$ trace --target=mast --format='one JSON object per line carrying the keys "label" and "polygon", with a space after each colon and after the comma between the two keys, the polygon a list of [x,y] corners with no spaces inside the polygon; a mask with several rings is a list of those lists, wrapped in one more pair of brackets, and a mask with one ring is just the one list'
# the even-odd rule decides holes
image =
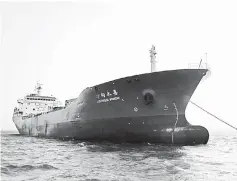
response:
{"label": "mast", "polygon": [[37,80],[37,85],[35,87],[35,91],[37,91],[37,94],[40,95],[41,95],[42,85],[43,84],[40,84]]}
{"label": "mast", "polygon": [[157,54],[155,50],[155,46],[153,44],[151,50],[150,48],[150,52],[151,62],[150,60],[151,64],[151,72],[155,72],[156,70],[156,59],[155,61],[156,57],[156,53]]}

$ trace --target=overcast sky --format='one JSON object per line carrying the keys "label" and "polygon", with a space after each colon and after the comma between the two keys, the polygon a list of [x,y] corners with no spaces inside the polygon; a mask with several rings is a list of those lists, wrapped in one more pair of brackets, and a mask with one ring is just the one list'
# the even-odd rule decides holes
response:
{"label": "overcast sky", "polygon": [[[147,0],[141,1],[79,1],[75,3],[0,3],[0,35],[1,39],[0,56],[1,92],[1,109],[0,113],[1,129],[12,130],[16,129],[12,121],[12,114],[17,100],[34,91],[34,87],[38,79],[43,85],[43,93],[53,95],[59,98],[63,103],[65,99],[77,97],[84,88],[105,82],[113,79],[131,75],[150,72],[149,51],[152,44],[156,45],[158,63],[157,67],[158,71],[176,69],[189,68],[190,64],[196,63],[197,67],[201,58],[207,53],[207,62],[211,70],[211,76],[200,83],[193,96],[192,100],[231,124],[237,127],[237,120],[235,114],[237,108],[235,104],[237,100],[236,76],[237,48],[237,3],[233,1],[200,1],[160,1],[156,0],[152,1]],[[193,124],[203,125],[210,130],[231,129],[208,115],[191,104],[189,104],[186,112],[188,121]]]}

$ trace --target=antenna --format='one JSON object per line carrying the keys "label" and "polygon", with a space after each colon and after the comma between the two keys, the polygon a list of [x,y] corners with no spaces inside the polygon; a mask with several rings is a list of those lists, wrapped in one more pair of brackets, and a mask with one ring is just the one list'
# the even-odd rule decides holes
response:
{"label": "antenna", "polygon": [[206,52],[204,56],[205,60],[204,69],[208,69],[207,70],[206,74],[201,81],[203,81],[207,79],[211,76],[212,72],[210,67],[207,62],[207,54]]}
{"label": "antenna", "polygon": [[156,70],[156,59],[155,61],[156,57],[156,53],[157,54],[155,50],[155,46],[153,44],[152,47],[150,50],[151,64],[151,72],[155,72]]}
{"label": "antenna", "polygon": [[[207,64],[207,53],[205,53],[205,60]],[[199,64],[199,69],[201,67],[202,59],[201,60]]]}
{"label": "antenna", "polygon": [[199,69],[200,67],[202,62],[202,58],[199,64]]}

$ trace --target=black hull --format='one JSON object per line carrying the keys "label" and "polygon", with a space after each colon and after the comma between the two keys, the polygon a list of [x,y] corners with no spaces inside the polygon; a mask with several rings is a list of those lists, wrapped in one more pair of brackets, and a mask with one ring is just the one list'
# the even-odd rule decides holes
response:
{"label": "black hull", "polygon": [[[209,138],[209,133],[204,127],[191,125],[185,118],[185,109],[194,91],[207,70],[179,70],[159,72],[139,75],[124,78],[105,83],[91,88],[85,89],[76,100],[68,107],[63,110],[57,111],[31,119],[23,126],[16,125],[20,133],[25,135],[40,136],[63,138],[66,137],[81,140],[101,140],[121,142],[144,142],[187,145],[206,144]],[[103,93],[114,90],[117,92],[116,96],[106,97],[97,97]]]}
{"label": "black hull", "polygon": [[167,121],[167,116],[157,116],[153,118],[149,117],[129,118],[118,118],[107,120],[92,120],[85,124],[80,124],[79,122],[71,123],[62,123],[58,125],[57,129],[50,133],[51,137],[67,138],[71,138],[77,140],[91,140],[102,141],[100,140],[115,142],[144,142],[155,143],[176,144],[185,145],[206,144],[209,138],[208,131],[204,127],[200,126],[193,126],[189,124],[173,127],[168,126],[170,125],[160,125],[161,120]]}

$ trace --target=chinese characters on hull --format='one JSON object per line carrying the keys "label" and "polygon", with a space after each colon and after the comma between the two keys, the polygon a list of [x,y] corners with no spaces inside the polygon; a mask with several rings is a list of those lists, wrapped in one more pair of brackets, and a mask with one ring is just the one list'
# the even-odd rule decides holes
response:
{"label": "chinese characters on hull", "polygon": [[106,93],[102,92],[101,93],[96,95],[96,97],[97,99],[109,97],[116,96],[118,95],[118,93],[116,89],[112,89],[114,90],[111,92],[107,90]]}
{"label": "chinese characters on hull", "polygon": [[121,98],[119,96],[118,98],[118,93],[116,89],[112,89],[114,90],[111,92],[108,90],[105,92],[101,92],[101,93],[96,95],[97,100],[98,98],[97,103],[106,102],[118,100]]}

